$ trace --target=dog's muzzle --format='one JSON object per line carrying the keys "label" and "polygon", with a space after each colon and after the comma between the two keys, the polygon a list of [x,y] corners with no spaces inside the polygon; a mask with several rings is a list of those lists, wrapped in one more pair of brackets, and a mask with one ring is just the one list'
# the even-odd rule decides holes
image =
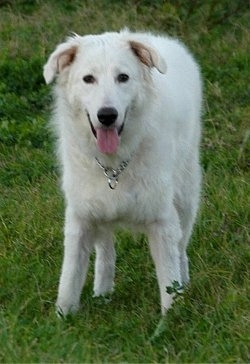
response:
{"label": "dog's muzzle", "polygon": [[[115,121],[110,122],[111,118],[112,120],[112,116],[109,115],[107,118],[107,116],[104,116],[100,114],[100,118],[104,118],[105,120],[105,117],[108,119],[109,117],[109,121],[106,121],[106,125],[105,122],[100,121],[99,116],[98,118],[100,122],[102,123],[104,128],[111,128],[111,126],[114,122]],[[97,132],[95,128],[92,123],[89,113],[86,110],[86,112],[88,119],[93,135],[97,138]],[[120,136],[124,128],[124,121],[118,129],[118,135]],[[101,108],[100,110],[102,110]],[[99,112],[98,113],[99,115]],[[113,117],[114,118],[114,115]]]}
{"label": "dog's muzzle", "polygon": [[97,141],[97,145],[99,152],[106,154],[114,154],[116,153],[120,143],[120,136],[124,128],[124,121],[121,126],[117,127],[115,124],[118,116],[118,111],[114,108],[110,108],[101,108],[98,112],[97,116],[100,123],[100,127],[95,128],[91,120],[89,113],[87,113],[88,118],[92,132]]}

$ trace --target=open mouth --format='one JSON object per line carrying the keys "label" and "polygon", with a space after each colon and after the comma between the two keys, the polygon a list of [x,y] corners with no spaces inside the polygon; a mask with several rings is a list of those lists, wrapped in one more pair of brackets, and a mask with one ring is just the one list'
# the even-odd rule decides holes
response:
{"label": "open mouth", "polygon": [[89,115],[87,112],[88,118],[92,132],[96,139],[98,148],[101,153],[109,154],[113,154],[116,153],[120,143],[120,136],[124,128],[124,121],[123,123],[119,128],[112,126],[114,127],[106,127],[94,128]]}

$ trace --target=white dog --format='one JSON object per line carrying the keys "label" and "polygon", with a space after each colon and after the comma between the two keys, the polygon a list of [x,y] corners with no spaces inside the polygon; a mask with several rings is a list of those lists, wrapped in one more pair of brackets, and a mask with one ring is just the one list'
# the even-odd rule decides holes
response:
{"label": "white dog", "polygon": [[202,98],[199,68],[187,49],[179,42],[168,37],[142,33],[133,33],[126,30],[119,33],[105,33],[100,35],[74,36],[58,46],[52,54],[44,68],[44,76],[47,83],[51,83],[56,76],[55,96],[56,100],[54,122],[58,136],[59,153],[62,165],[63,185],[66,201],[64,257],[56,309],[62,316],[79,308],[81,291],[85,281],[90,253],[95,248],[96,252],[94,290],[96,296],[107,294],[113,290],[115,267],[115,253],[113,233],[115,227],[127,227],[147,234],[151,253],[155,264],[160,293],[162,314],[171,306],[174,297],[166,291],[166,286],[172,286],[173,280],[185,285],[189,281],[188,262],[186,250],[198,208],[201,176],[199,162],[200,120]]}

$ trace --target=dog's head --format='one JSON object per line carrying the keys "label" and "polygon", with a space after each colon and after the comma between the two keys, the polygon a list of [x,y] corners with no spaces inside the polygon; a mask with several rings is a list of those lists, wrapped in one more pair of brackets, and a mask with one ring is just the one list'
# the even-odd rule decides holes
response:
{"label": "dog's head", "polygon": [[47,83],[51,83],[57,75],[58,81],[65,90],[64,96],[72,107],[87,115],[89,123],[88,127],[96,139],[98,148],[101,153],[113,154],[117,151],[124,128],[127,128],[126,122],[132,109],[136,109],[138,102],[143,98],[145,83],[149,88],[150,78],[150,69],[155,68],[161,73],[165,73],[166,69],[165,61],[153,47],[129,38],[129,33],[106,33],[102,35],[81,37],[76,35],[64,43],[60,44],[50,56],[44,68],[44,77]]}

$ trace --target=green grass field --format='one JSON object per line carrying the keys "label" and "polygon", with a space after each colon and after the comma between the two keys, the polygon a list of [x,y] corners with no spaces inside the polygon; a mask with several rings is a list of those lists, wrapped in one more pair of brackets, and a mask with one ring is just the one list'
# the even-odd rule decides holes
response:
{"label": "green grass field", "polygon": [[[250,363],[250,311],[249,266],[250,256],[249,233],[249,164],[250,108],[249,104],[250,12],[247,1],[235,0],[151,1],[145,0],[27,1],[0,1],[0,363],[7,363],[78,363],[82,362],[99,363]],[[66,320],[58,320],[53,311],[62,259],[63,200],[59,187],[58,169],[54,154],[53,139],[47,124],[51,110],[51,90],[43,83],[42,67],[49,53],[72,31],[81,34],[117,30],[125,26],[135,29],[166,32],[183,40],[193,52],[201,66],[204,82],[204,105],[202,146],[203,190],[200,212],[189,249],[191,276],[191,284],[163,320],[160,314],[158,291],[154,269],[145,238],[141,236],[133,237],[128,233],[122,232],[117,235],[117,259],[116,289],[109,303],[92,297],[93,261],[82,297],[83,308],[77,315]]]}

